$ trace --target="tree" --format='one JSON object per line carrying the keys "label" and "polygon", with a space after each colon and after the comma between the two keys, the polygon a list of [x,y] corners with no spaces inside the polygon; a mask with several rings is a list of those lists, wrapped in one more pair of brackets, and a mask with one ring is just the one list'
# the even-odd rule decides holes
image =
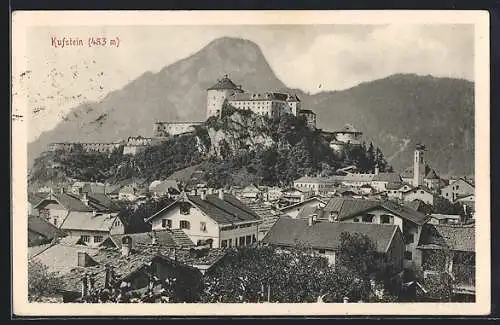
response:
{"label": "tree", "polygon": [[57,273],[49,271],[47,266],[38,261],[34,261],[30,260],[28,263],[28,300],[31,302],[35,302],[39,301],[43,298],[52,296],[58,293],[61,288],[63,287],[63,283],[60,277]]}

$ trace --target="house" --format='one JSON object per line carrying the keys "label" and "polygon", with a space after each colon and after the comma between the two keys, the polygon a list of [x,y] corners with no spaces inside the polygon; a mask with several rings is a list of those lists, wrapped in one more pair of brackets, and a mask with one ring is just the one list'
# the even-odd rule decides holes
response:
{"label": "house", "polygon": [[[65,302],[75,301],[93,291],[112,287],[107,274],[111,269],[116,279],[115,289],[122,287],[129,293],[140,290],[146,290],[151,284],[164,284],[167,279],[175,279],[173,288],[180,302],[192,302],[196,300],[200,292],[202,275],[201,271],[194,267],[186,264],[183,260],[188,260],[192,263],[213,263],[213,252],[210,262],[210,254],[205,253],[201,254],[187,250],[181,252],[174,249],[157,246],[146,246],[134,245],[132,237],[124,236],[122,240],[121,249],[101,249],[91,248],[73,243],[67,242],[55,244],[36,254],[31,256],[31,260],[35,260],[47,265],[50,272],[60,272],[64,285],[60,290]],[[215,256],[220,259],[220,253]],[[89,281],[91,277],[94,281]],[[152,279],[157,280],[152,283]]]}
{"label": "house", "polygon": [[110,236],[98,246],[102,247],[122,249],[122,241],[125,236],[132,238],[132,249],[135,249],[137,245],[156,245],[164,247],[188,248],[196,246],[185,233],[179,229],[173,230],[172,228],[159,231],[154,231],[142,233],[120,234],[114,234]]}
{"label": "house", "polygon": [[243,200],[250,201],[255,201],[262,197],[262,191],[254,184],[250,184],[241,190],[238,195],[238,198]]}
{"label": "house", "polygon": [[372,240],[376,247],[377,251],[386,255],[390,261],[397,265],[402,269],[404,246],[403,237],[399,228],[395,225],[352,223],[324,222],[314,221],[312,217],[307,220],[301,219],[295,219],[288,217],[280,217],[261,242],[264,244],[275,246],[282,248],[304,247],[312,250],[316,253],[327,258],[330,264],[336,265],[336,254],[341,243],[341,235],[343,232],[364,234]]}
{"label": "house", "polygon": [[434,193],[429,189],[423,186],[418,186],[420,187],[413,188],[407,191],[402,193],[403,200],[407,202],[410,202],[415,200],[419,200],[425,203],[430,205],[434,205]]}
{"label": "house", "polygon": [[373,193],[374,192],[374,188],[371,188],[373,187],[367,184],[363,184],[359,189],[359,193],[363,195],[368,195]]}
{"label": "house", "polygon": [[441,196],[453,203],[460,197],[467,195],[475,194],[475,188],[474,184],[464,178],[459,178],[441,189]]}
{"label": "house", "polygon": [[331,178],[321,177],[315,177],[305,176],[298,179],[293,182],[293,186],[299,190],[303,190],[317,194],[325,194],[334,190],[334,182]]}
{"label": "house", "polygon": [[37,216],[28,216],[28,247],[42,245],[47,244],[51,242],[57,238],[66,236],[65,232],[55,226],[44,219]]}
{"label": "house", "polygon": [[218,194],[207,194],[203,191],[198,195],[192,195],[183,193],[180,198],[168,206],[149,217],[145,221],[151,223],[153,230],[172,229],[180,229],[184,231],[194,243],[198,245],[203,244],[208,244],[215,248],[250,245],[257,241],[258,230],[258,226],[261,221],[260,217],[234,196],[220,190]]}
{"label": "house", "polygon": [[265,200],[268,201],[272,202],[280,200],[283,196],[283,191],[278,187],[270,187],[265,194]]}
{"label": "house", "polygon": [[31,216],[37,216],[38,214],[38,210],[34,208],[38,203],[46,197],[46,195],[42,195],[38,193],[34,193],[28,192],[28,215]]}
{"label": "house", "polygon": [[280,211],[272,207],[268,204],[259,202],[252,203],[248,203],[247,206],[251,209],[260,217],[262,221],[258,228],[258,233],[257,240],[260,241],[262,240],[269,230],[280,217],[285,215]]}
{"label": "house", "polygon": [[428,224],[438,225],[445,224],[459,224],[461,221],[461,217],[460,215],[440,214],[430,214],[431,218],[428,222]]}
{"label": "house", "polygon": [[70,193],[75,194],[81,194],[85,192],[88,193],[94,193],[105,194],[106,190],[106,184],[102,183],[94,182],[87,182],[77,181],[72,184],[70,189]]}
{"label": "house", "polygon": [[307,199],[301,202],[290,205],[279,209],[279,211],[283,214],[285,214],[293,218],[296,218],[300,211],[305,207],[322,207],[326,206],[327,202],[326,200],[320,197],[315,196]]}
{"label": "house", "polygon": [[386,191],[388,187],[389,184],[401,184],[402,180],[399,174],[395,173],[387,173],[389,172],[380,173],[378,172],[378,168],[376,168],[376,171],[374,176],[370,184],[372,188],[379,192]]}
{"label": "house", "polygon": [[[70,211],[92,212],[94,208],[90,206],[88,197],[81,197],[67,193],[59,193],[57,194],[50,194],[33,207],[38,211],[38,215],[54,225],[54,226],[59,227],[65,219]],[[82,198],[87,199],[82,201]]]}
{"label": "house", "polygon": [[374,178],[375,178],[375,174],[367,173],[368,174],[358,173],[348,173],[340,179],[342,185],[350,187],[360,187],[364,185],[371,185]]}
{"label": "house", "polygon": [[308,190],[304,189],[300,189],[293,187],[289,187],[291,188],[287,188],[282,191],[283,194],[281,200],[285,205],[293,204],[294,203],[298,203],[312,196],[312,192]]}
{"label": "house", "polygon": [[387,195],[388,199],[400,201],[404,200],[403,199],[403,193],[407,192],[413,188],[409,184],[395,183],[389,183],[386,187],[385,191]]}
{"label": "house", "polygon": [[462,196],[457,196],[455,202],[458,202],[462,204],[473,210],[475,210],[475,195],[473,194],[466,194]]}
{"label": "house", "polygon": [[67,233],[68,237],[79,240],[84,244],[90,246],[97,246],[110,236],[114,234],[122,234],[125,232],[123,223],[118,216],[117,213],[111,213],[91,211],[70,211],[59,228]]}
{"label": "house", "polygon": [[422,253],[422,264],[423,278],[438,276],[443,273],[448,273],[452,277],[454,284],[453,290],[454,294],[462,297],[455,297],[455,299],[473,301],[475,294],[475,225],[433,225],[429,224],[424,227],[417,247]]}
{"label": "house", "polygon": [[339,197],[335,197],[330,199],[325,207],[317,215],[317,220],[331,220],[340,222],[361,223],[388,224],[393,224],[399,227],[403,235],[405,243],[404,264],[404,268],[419,268],[421,263],[419,252],[416,248],[421,233],[422,227],[431,217],[405,206],[389,201],[382,201]]}
{"label": "house", "polygon": [[180,190],[177,181],[173,180],[165,180],[161,181],[157,180],[150,184],[148,189],[152,196],[156,198],[165,197],[175,198],[174,199],[178,198],[180,194]]}

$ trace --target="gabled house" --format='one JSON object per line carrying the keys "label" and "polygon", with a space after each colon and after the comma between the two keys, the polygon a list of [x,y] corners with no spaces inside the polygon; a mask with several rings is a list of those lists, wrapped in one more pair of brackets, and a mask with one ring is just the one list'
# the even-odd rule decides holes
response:
{"label": "gabled house", "polygon": [[44,219],[36,216],[28,216],[28,247],[42,245],[47,244],[51,242],[55,239],[66,236],[65,232],[55,226]]}
{"label": "gabled house", "polygon": [[438,225],[455,224],[459,224],[461,221],[461,217],[460,215],[442,214],[431,214],[431,218],[428,222],[428,224]]}
{"label": "gabled house", "polygon": [[429,224],[424,227],[417,247],[422,253],[422,269],[424,279],[428,277],[437,276],[442,273],[447,273],[453,278],[453,292],[457,295],[461,295],[471,297],[475,296],[475,225],[433,225]]}
{"label": "gabled house", "polygon": [[390,183],[387,185],[386,192],[387,196],[389,199],[402,201],[403,199],[403,193],[407,192],[413,188],[409,184],[399,183]]}
{"label": "gabled house", "polygon": [[289,205],[279,209],[279,211],[283,214],[285,214],[293,218],[296,218],[300,211],[306,207],[322,207],[326,206],[327,202],[327,200],[320,197],[314,196],[313,196],[301,202]]}
{"label": "gabled house", "polygon": [[150,194],[155,198],[167,197],[171,198],[176,199],[178,198],[181,192],[180,191],[178,182],[174,180],[165,180],[161,181],[157,179],[150,184],[148,189]]}
{"label": "gabled house", "polygon": [[[438,190],[441,184],[441,180],[435,170],[431,168],[428,164],[424,164],[423,177],[423,182],[419,185],[422,185],[432,190],[433,191]],[[414,184],[414,166],[410,166],[401,173],[401,177],[404,183],[410,184]]]}
{"label": "gabled house", "polygon": [[409,202],[411,202],[415,200],[419,200],[425,203],[430,205],[434,205],[434,193],[429,189],[423,186],[420,186],[415,188],[409,189],[409,190],[402,193],[402,197],[404,201]]}
{"label": "gabled house", "polygon": [[401,184],[402,180],[399,174],[395,173],[388,173],[390,172],[384,173],[386,172],[380,173],[376,172],[374,177],[369,185],[377,191],[379,192],[388,190],[387,189],[389,184]]}
{"label": "gabled house", "polygon": [[195,245],[185,233],[181,230],[166,229],[166,230],[146,232],[142,233],[120,234],[114,234],[110,236],[99,245],[101,247],[122,249],[123,238],[127,236],[132,239],[132,249],[136,249],[139,246],[155,245],[163,247],[180,248],[178,249],[195,247]]}
{"label": "gabled house", "polygon": [[246,201],[255,201],[262,197],[263,190],[262,192],[256,185],[252,184],[250,184],[244,188],[239,192],[238,197],[239,198]]}
{"label": "gabled house", "polygon": [[312,196],[313,192],[306,189],[300,189],[293,187],[288,187],[290,188],[285,188],[282,192],[283,194],[281,200],[285,205],[288,205],[301,202],[308,198]]}
{"label": "gabled house", "polygon": [[90,246],[98,246],[106,239],[112,235],[117,234],[124,234],[125,230],[124,225],[117,213],[98,212],[94,211],[90,212],[86,211],[70,211],[62,223],[60,229],[65,231],[68,235],[68,237],[80,240],[84,244]]}
{"label": "gabled house", "polygon": [[182,229],[196,245],[209,244],[213,248],[251,245],[257,241],[258,231],[258,226],[262,221],[258,215],[239,200],[231,194],[225,193],[220,190],[218,194],[207,194],[203,192],[199,195],[189,195],[185,193],[181,194],[180,198],[168,206],[149,217],[145,221],[151,223],[153,230],[172,229]]}
{"label": "gabled house", "polygon": [[330,199],[325,208],[321,209],[317,216],[317,220],[328,220],[336,222],[364,223],[379,224],[393,224],[399,227],[403,235],[405,244],[404,263],[404,268],[419,268],[421,263],[420,253],[416,248],[421,233],[422,227],[431,217],[405,206],[389,201],[382,201],[336,197]]}
{"label": "gabled house", "polygon": [[475,194],[475,188],[474,184],[464,178],[459,178],[441,189],[441,196],[453,203],[460,197],[466,195]]}
{"label": "gabled house", "polygon": [[38,210],[34,208],[38,203],[46,197],[46,195],[42,195],[38,193],[34,193],[28,192],[28,215],[31,216],[38,216]]}
{"label": "gabled house", "polygon": [[264,244],[271,245],[286,249],[287,248],[299,247],[309,249],[318,254],[327,258],[330,264],[335,265],[337,252],[341,243],[341,236],[342,232],[363,234],[369,237],[375,245],[378,252],[385,254],[389,260],[396,266],[400,265],[401,271],[403,266],[403,258],[404,246],[403,237],[398,226],[391,225],[353,223],[323,222],[315,221],[311,216],[308,220],[285,217],[280,217],[261,242]]}

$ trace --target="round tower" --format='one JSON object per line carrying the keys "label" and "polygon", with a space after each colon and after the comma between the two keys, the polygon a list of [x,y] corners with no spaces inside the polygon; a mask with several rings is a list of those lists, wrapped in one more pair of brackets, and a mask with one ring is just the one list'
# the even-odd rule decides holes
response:
{"label": "round tower", "polygon": [[211,87],[207,89],[207,118],[214,116],[220,116],[224,102],[226,99],[236,93],[242,93],[244,92],[241,87],[233,83],[226,73],[226,75],[223,78],[218,80],[216,84]]}

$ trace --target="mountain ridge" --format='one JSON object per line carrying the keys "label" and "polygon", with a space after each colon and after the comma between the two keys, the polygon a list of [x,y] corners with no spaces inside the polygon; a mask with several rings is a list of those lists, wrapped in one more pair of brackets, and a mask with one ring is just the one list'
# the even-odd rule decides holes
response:
{"label": "mountain ridge", "polygon": [[[411,155],[414,144],[421,141],[429,145],[429,163],[441,173],[466,174],[473,173],[474,161],[474,128],[473,83],[466,80],[409,74],[396,74],[372,81],[363,82],[345,90],[319,92],[311,95],[299,89],[288,88],[276,75],[257,44],[251,41],[228,37],[212,41],[195,53],[163,68],[156,73],[146,72],[119,90],[111,92],[100,102],[84,103],[76,107],[52,130],[43,132],[38,139],[28,145],[29,163],[43,151],[50,142],[63,141],[117,141],[135,135],[152,136],[153,124],[155,120],[188,121],[199,121],[205,119],[206,90],[223,74],[228,73],[235,83],[241,84],[247,92],[280,90],[296,93],[302,101],[303,108],[312,109],[317,115],[318,127],[330,130],[340,128],[346,123],[352,123],[363,132],[367,142],[371,141],[381,147],[388,157],[393,157],[391,164],[399,171],[411,163]],[[444,128],[449,129],[449,134],[445,133]]]}

